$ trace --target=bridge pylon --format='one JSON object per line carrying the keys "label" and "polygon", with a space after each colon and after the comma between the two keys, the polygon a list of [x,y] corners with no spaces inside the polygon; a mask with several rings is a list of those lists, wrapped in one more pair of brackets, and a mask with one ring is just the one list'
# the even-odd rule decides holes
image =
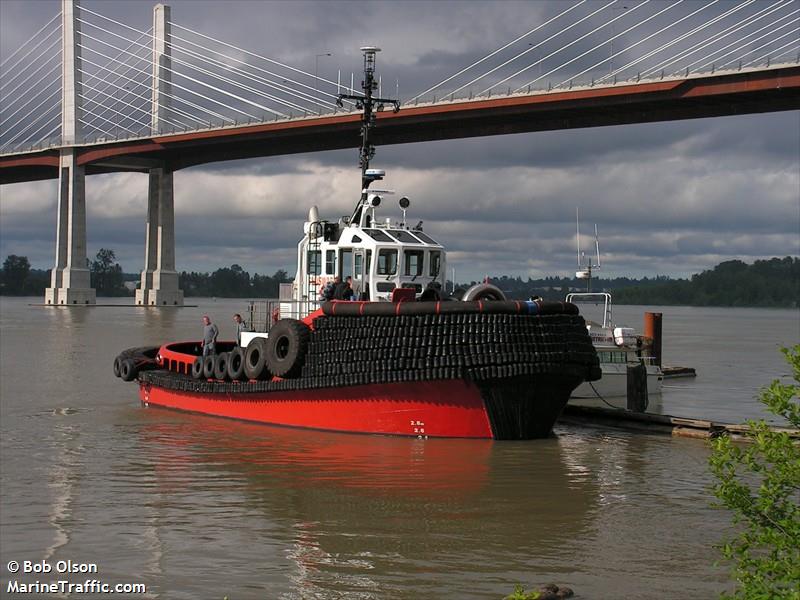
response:
{"label": "bridge pylon", "polygon": [[96,291],[91,287],[89,271],[87,267],[86,232],[85,168],[78,165],[77,156],[74,146],[80,138],[80,121],[79,116],[81,93],[79,72],[81,68],[80,24],[77,13],[78,0],[62,0],[62,142],[64,146],[60,151],[59,172],[59,190],[55,261],[51,274],[51,286],[45,290],[45,304],[57,305],[96,304]]}
{"label": "bridge pylon", "polygon": [[[179,278],[175,268],[174,203],[173,171],[163,167],[149,170],[148,205],[145,245],[145,264],[141,274],[141,284],[135,295],[135,305],[152,306],[179,306],[184,304],[184,293],[179,288]],[[152,85],[152,134],[157,136],[161,127],[161,120],[168,106],[170,87],[171,50],[170,7],[159,3],[153,8]]]}
{"label": "bridge pylon", "polygon": [[149,170],[148,206],[145,251],[145,265],[141,275],[140,288],[136,290],[135,304],[146,306],[181,306],[184,302],[184,293],[179,288],[179,278],[175,268],[175,248],[174,225],[173,173],[163,168]]}

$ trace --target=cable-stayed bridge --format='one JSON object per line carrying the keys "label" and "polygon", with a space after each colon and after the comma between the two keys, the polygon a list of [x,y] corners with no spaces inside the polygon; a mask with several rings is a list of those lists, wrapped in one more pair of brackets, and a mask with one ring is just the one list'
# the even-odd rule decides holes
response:
{"label": "cable-stayed bridge", "polygon": [[[93,303],[94,297],[85,268],[85,174],[121,171],[149,172],[150,184],[146,262],[136,303],[160,305],[182,303],[174,262],[172,172],[182,168],[216,161],[359,146],[360,112],[355,101],[336,102],[339,93],[358,96],[360,78],[340,73],[335,81],[181,25],[164,4],[154,7],[152,28],[144,31],[82,6],[77,0],[62,0],[62,10],[0,64],[0,183],[61,178],[55,267],[47,301],[53,304]],[[644,0],[628,5],[616,0],[593,2],[582,1],[560,4],[558,12],[473,62],[402,100],[400,112],[381,111],[374,134],[376,143],[383,144],[786,110],[800,109],[800,4],[795,0],[722,2]],[[393,96],[398,88],[387,83],[378,95]]]}

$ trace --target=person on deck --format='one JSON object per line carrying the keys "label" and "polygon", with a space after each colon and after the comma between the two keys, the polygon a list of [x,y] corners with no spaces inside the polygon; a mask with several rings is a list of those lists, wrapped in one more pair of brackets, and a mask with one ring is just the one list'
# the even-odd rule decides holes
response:
{"label": "person on deck", "polygon": [[250,330],[245,320],[244,321],[239,313],[233,315],[233,320],[236,325],[236,336],[237,344],[241,346],[241,332],[251,331]]}
{"label": "person on deck", "polygon": [[215,348],[217,337],[219,333],[217,325],[212,323],[208,315],[204,315],[202,318],[204,326],[202,344],[202,351],[203,356],[216,354],[216,348]]}
{"label": "person on deck", "polygon": [[335,292],[337,287],[341,284],[341,277],[337,275],[332,281],[328,281],[324,287],[320,295],[320,301],[330,301],[334,299]]}
{"label": "person on deck", "polygon": [[351,276],[347,276],[344,281],[337,286],[334,292],[334,299],[341,300],[348,300],[348,301],[353,299],[352,278]]}

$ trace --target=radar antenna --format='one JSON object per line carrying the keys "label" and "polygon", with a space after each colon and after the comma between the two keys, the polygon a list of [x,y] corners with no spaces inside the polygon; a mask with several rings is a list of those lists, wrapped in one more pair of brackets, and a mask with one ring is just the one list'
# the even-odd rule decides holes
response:
{"label": "radar antenna", "polygon": [[370,131],[375,125],[376,120],[375,111],[382,111],[385,105],[392,105],[395,113],[400,109],[398,100],[373,97],[373,91],[379,88],[375,76],[376,54],[381,49],[373,46],[366,46],[360,48],[364,56],[364,79],[362,83],[363,95],[338,94],[337,105],[343,107],[343,99],[354,100],[357,109],[362,110],[361,138],[362,138],[359,158],[362,174],[362,193],[353,215],[351,222],[355,219],[367,197],[367,191],[370,184],[374,181],[382,179],[384,172],[377,171],[373,173],[369,172],[369,164],[375,153],[375,148],[370,139]]}

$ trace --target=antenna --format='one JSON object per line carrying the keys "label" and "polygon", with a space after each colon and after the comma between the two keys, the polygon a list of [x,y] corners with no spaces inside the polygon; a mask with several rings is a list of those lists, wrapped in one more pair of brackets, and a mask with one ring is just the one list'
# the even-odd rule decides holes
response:
{"label": "antenna", "polygon": [[590,258],[587,262],[585,254],[581,252],[579,222],[579,211],[576,206],[576,223],[577,245],[577,255],[578,269],[576,272],[576,279],[587,279],[587,292],[591,292],[591,281],[593,269],[600,269],[599,241],[597,227],[595,223],[595,240],[597,264],[593,264]]}
{"label": "antenna", "polygon": [[579,209],[580,208],[576,207],[576,225],[577,247],[577,264],[580,269],[581,266],[580,240],[579,217]]}
{"label": "antenna", "polygon": [[597,261],[596,268],[600,269],[600,261],[599,242],[597,224],[595,224],[595,237],[596,255]]}
{"label": "antenna", "polygon": [[362,116],[361,135],[362,141],[359,160],[362,172],[362,178],[361,195],[350,221],[356,221],[362,206],[366,199],[369,186],[376,179],[368,166],[375,153],[375,148],[370,139],[370,133],[376,122],[374,111],[384,104],[392,105],[395,113],[399,111],[399,101],[391,99],[377,98],[372,95],[377,88],[380,96],[380,83],[375,81],[376,55],[380,48],[373,46],[365,46],[360,48],[364,58],[364,79],[362,83],[363,94],[359,95],[349,94],[339,94],[336,102],[338,106],[342,107],[344,98],[355,101],[357,109],[362,109]]}

